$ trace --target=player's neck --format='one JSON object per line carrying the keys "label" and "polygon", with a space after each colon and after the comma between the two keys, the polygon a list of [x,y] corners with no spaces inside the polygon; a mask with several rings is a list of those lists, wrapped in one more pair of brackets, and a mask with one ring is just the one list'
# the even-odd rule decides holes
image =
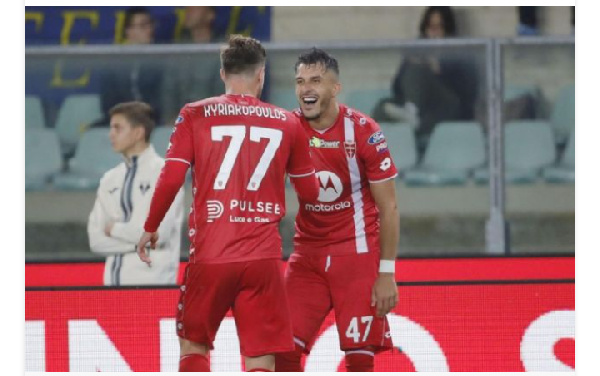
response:
{"label": "player's neck", "polygon": [[309,120],[309,124],[313,129],[321,131],[325,130],[333,126],[339,114],[339,107],[336,100],[332,100],[332,102],[328,109],[322,113],[319,119]]}
{"label": "player's neck", "polygon": [[226,94],[231,95],[244,95],[248,96],[257,97],[258,92],[258,88],[254,85],[249,84],[243,81],[237,82],[230,82],[226,87]]}

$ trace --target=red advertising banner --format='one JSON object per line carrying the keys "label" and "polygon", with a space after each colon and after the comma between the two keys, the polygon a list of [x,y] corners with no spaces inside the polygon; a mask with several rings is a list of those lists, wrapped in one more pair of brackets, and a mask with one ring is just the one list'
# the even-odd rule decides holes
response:
{"label": "red advertising banner", "polygon": [[[545,279],[575,279],[575,257],[502,257],[500,258],[450,258],[428,259],[398,259],[396,267],[396,274],[399,281],[459,281]],[[103,286],[104,263],[95,263],[26,263],[25,276],[25,286]],[[179,269],[180,282],[186,263],[182,262]]]}
{"label": "red advertising banner", "polygon": [[[426,282],[399,283],[400,302],[394,312],[388,315],[395,349],[376,357],[376,371],[572,371],[575,366],[575,342],[574,281],[507,281]],[[136,288],[126,289],[72,289],[27,290],[25,294],[26,310],[25,324],[26,371],[176,371],[179,353],[174,318],[179,290],[175,288],[153,289]],[[329,314],[321,328],[319,337],[305,363],[306,371],[342,371],[344,366],[333,316]],[[211,356],[212,371],[241,371],[242,366],[233,318],[228,316],[220,327]]]}

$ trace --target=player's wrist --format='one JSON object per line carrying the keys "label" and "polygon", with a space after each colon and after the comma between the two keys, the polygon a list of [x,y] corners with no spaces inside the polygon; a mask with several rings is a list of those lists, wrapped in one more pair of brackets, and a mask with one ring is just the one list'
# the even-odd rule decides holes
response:
{"label": "player's wrist", "polygon": [[396,264],[395,260],[380,260],[379,269],[379,274],[382,275],[382,274],[387,275],[394,276],[395,274],[395,268]]}

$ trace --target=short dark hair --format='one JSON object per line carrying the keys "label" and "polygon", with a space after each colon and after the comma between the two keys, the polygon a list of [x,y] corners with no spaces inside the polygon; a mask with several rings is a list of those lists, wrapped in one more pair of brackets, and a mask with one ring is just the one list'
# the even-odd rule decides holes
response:
{"label": "short dark hair", "polygon": [[149,142],[151,134],[155,126],[155,113],[151,106],[145,102],[135,101],[127,102],[120,103],[112,107],[109,111],[110,117],[119,114],[123,115],[134,127],[143,127],[145,130],[145,141]]}
{"label": "short dark hair", "polygon": [[333,56],[322,50],[314,47],[312,49],[298,56],[298,59],[293,69],[297,72],[298,68],[300,64],[309,65],[321,64],[325,67],[326,71],[329,70],[335,71],[336,75],[339,75],[339,69],[338,62]]}
{"label": "short dark hair", "polygon": [[431,6],[426,9],[422,17],[419,29],[421,38],[427,37],[425,32],[430,22],[431,16],[435,13],[439,13],[442,19],[443,24],[446,37],[451,37],[456,36],[457,31],[455,17],[451,7],[447,6]]}
{"label": "short dark hair", "polygon": [[124,30],[128,29],[131,25],[133,21],[134,16],[140,14],[144,15],[148,15],[151,19],[153,19],[152,15],[148,9],[148,8],[140,6],[136,6],[138,7],[132,7],[128,8],[125,12],[124,25]]}
{"label": "short dark hair", "polygon": [[237,74],[254,72],[260,66],[264,65],[266,60],[266,51],[259,41],[253,38],[240,35],[231,35],[228,40],[228,44],[222,47],[220,55],[222,68],[226,74]]}

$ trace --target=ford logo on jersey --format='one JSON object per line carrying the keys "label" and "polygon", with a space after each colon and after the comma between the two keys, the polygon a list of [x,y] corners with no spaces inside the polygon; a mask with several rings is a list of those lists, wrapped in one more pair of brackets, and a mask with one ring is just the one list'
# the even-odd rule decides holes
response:
{"label": "ford logo on jersey", "polygon": [[369,144],[374,145],[381,142],[381,141],[385,140],[385,138],[382,132],[380,131],[377,132],[371,135],[368,141]]}

